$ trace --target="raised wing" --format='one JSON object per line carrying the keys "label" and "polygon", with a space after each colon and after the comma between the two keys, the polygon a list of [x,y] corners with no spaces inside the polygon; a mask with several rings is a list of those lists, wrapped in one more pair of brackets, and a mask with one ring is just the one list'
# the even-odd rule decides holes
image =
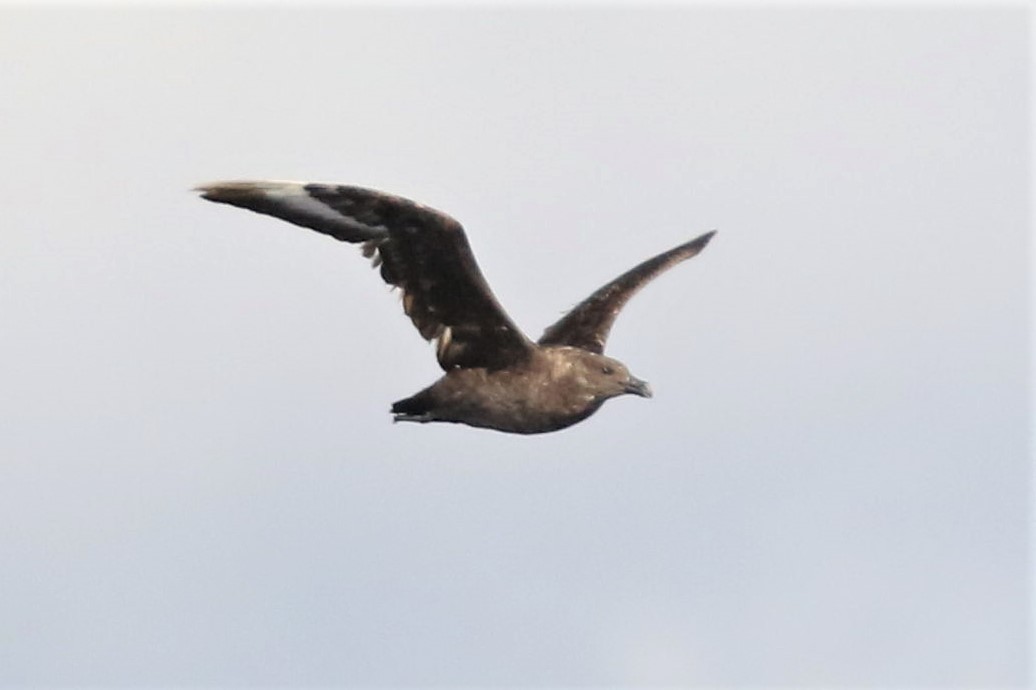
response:
{"label": "raised wing", "polygon": [[629,299],[654,278],[673,266],[696,255],[704,248],[716,232],[712,231],[684,244],[649,259],[600,288],[546,330],[538,341],[539,345],[568,346],[576,347],[599,354],[603,353],[608,334],[618,314]]}
{"label": "raised wing", "polygon": [[503,368],[527,358],[533,345],[504,312],[479,269],[461,225],[450,216],[400,197],[354,186],[270,181],[218,182],[196,187],[205,199],[270,215],[350,243],[362,243],[364,255],[371,258],[386,282],[402,289],[403,308],[425,340],[436,340],[438,361],[445,371],[455,367]]}

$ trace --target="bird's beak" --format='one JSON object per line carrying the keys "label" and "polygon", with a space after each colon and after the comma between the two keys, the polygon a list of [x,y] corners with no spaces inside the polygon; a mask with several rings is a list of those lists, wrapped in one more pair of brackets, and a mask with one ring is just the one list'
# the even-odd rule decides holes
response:
{"label": "bird's beak", "polygon": [[647,398],[651,398],[653,394],[649,384],[645,381],[641,380],[634,377],[630,376],[625,388],[625,392]]}

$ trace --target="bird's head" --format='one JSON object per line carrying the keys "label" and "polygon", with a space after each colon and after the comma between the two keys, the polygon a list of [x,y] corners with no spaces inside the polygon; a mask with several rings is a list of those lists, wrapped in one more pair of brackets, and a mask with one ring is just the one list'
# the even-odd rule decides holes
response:
{"label": "bird's head", "polygon": [[597,397],[604,399],[626,394],[632,394],[647,398],[652,397],[652,392],[647,382],[633,376],[624,364],[610,357],[589,352],[583,351],[584,356],[580,358],[578,365],[580,376]]}

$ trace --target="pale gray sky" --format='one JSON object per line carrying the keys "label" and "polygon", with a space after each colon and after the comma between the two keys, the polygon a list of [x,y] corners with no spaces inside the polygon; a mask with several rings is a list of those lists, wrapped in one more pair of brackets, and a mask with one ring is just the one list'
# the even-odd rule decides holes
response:
{"label": "pale gray sky", "polygon": [[[0,182],[4,191],[0,291],[0,685],[635,685],[1004,686],[1025,684],[1030,648],[1027,566],[1028,430],[1028,12],[1020,5],[996,9],[755,7],[639,10],[341,9],[0,9]],[[592,289],[644,258],[715,227],[721,231],[706,251],[639,294],[617,323],[608,351],[654,385],[655,399],[621,398],[578,427],[531,439],[445,425],[392,425],[387,407],[438,376],[433,356],[356,250],[282,222],[198,201],[187,189],[209,179],[266,177],[363,184],[408,196],[459,217],[498,297],[532,336]]]}

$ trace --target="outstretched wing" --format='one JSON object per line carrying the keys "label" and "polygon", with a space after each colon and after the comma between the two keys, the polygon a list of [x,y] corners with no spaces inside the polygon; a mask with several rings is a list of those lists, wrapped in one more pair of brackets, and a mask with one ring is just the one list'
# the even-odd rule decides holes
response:
{"label": "outstretched wing", "polygon": [[534,345],[512,322],[493,295],[476,262],[461,225],[447,215],[412,201],[368,189],[343,185],[265,181],[246,182],[217,182],[196,187],[203,198],[270,215],[330,236],[343,242],[362,243],[363,254],[372,259],[385,281],[402,289],[403,308],[424,339],[437,341],[437,359],[444,370],[459,367],[501,368],[525,359]]}
{"label": "outstretched wing", "polygon": [[599,354],[603,353],[608,334],[618,314],[629,299],[654,278],[673,266],[696,255],[704,248],[716,232],[712,231],[684,244],[649,259],[600,288],[546,330],[538,341],[540,345],[560,345],[576,347]]}

